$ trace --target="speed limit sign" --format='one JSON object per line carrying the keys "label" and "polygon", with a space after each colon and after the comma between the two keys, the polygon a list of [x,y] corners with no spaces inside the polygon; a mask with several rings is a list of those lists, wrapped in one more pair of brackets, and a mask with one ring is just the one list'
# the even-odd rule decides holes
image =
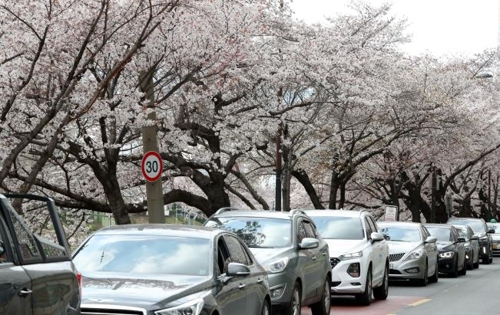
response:
{"label": "speed limit sign", "polygon": [[161,176],[163,170],[163,166],[162,159],[159,153],[154,151],[147,151],[142,159],[141,166],[142,173],[145,179],[150,182],[154,182],[158,180]]}

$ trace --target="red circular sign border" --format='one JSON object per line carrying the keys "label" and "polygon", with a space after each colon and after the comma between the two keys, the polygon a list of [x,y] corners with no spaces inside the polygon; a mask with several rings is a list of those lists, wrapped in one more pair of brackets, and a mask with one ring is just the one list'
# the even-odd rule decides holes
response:
{"label": "red circular sign border", "polygon": [[[144,155],[141,162],[141,170],[144,178],[149,182],[154,182],[160,179],[163,172],[163,162],[161,157],[159,153],[155,151],[149,151],[144,154]],[[146,174],[144,164],[147,158],[152,155],[154,156],[159,160],[160,168],[160,169],[157,176],[153,177],[150,177]]]}

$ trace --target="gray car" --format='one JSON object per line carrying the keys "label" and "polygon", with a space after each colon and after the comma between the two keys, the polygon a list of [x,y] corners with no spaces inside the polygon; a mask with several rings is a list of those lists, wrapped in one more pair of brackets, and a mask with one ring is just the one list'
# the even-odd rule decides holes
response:
{"label": "gray car", "polygon": [[270,315],[270,297],[267,272],[256,260],[243,242],[234,233],[202,227],[155,224],[111,226],[97,231],[81,244],[73,256],[73,261],[82,275],[82,315],[93,314],[166,315],[181,314],[204,315],[218,314],[223,315],[243,314],[248,315]]}
{"label": "gray car", "polygon": [[389,254],[390,268],[389,279],[394,280],[413,280],[424,286],[429,282],[437,282],[439,277],[438,272],[438,251],[436,243],[436,237],[431,236],[427,229],[421,223],[409,222],[377,222],[379,229],[384,235],[389,245]]}
{"label": "gray car", "polygon": [[493,259],[493,242],[491,234],[495,232],[493,231],[495,230],[489,229],[485,221],[481,218],[457,217],[450,217],[447,222],[448,224],[457,225],[469,225],[472,229],[479,239],[481,260],[483,264],[488,264],[492,263]]}
{"label": "gray car", "polygon": [[476,234],[475,236],[474,233],[470,226],[466,225],[452,225],[457,228],[460,235],[466,240],[465,244],[466,254],[467,268],[470,270],[475,269],[479,267],[480,255],[480,251],[479,238]]}
{"label": "gray car", "polygon": [[298,210],[293,210],[289,212],[263,211],[252,211],[228,209],[222,209],[208,219],[205,225],[229,230],[237,234],[248,246],[257,259],[268,271],[273,311],[280,310],[286,315],[299,315],[302,306],[307,305],[311,307],[313,315],[326,315],[330,313],[330,288],[331,270],[328,245],[319,234],[311,218],[302,211]]}

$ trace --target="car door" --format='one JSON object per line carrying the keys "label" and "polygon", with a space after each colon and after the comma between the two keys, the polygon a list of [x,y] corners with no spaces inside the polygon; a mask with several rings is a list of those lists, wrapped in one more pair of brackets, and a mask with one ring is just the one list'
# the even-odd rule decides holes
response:
{"label": "car door", "polygon": [[[322,262],[322,254],[319,247],[308,249],[299,249],[299,255],[300,263],[299,267],[303,273],[303,300],[305,300],[316,297],[319,293],[319,289],[323,288],[324,277],[326,274],[321,270],[325,267]],[[301,243],[304,238],[316,238],[311,222],[301,217],[298,222],[298,235],[297,240],[298,242],[297,246]]]}
{"label": "car door", "polygon": [[15,257],[11,246],[12,242],[1,212],[0,215],[0,245],[1,249],[0,262],[0,314],[13,315],[32,314],[31,306],[32,304],[32,295],[28,293],[31,289],[31,280],[22,267],[15,264]]}
{"label": "car door", "polygon": [[378,232],[376,225],[370,216],[366,216],[364,222],[367,228],[367,238],[371,243],[370,247],[371,247],[372,274],[374,285],[382,282],[384,277],[386,262],[387,254],[388,256],[386,241],[384,240],[372,243],[371,238],[371,232]]}
{"label": "car door", "polygon": [[218,275],[218,292],[215,294],[216,298],[216,302],[223,314],[243,314],[247,308],[247,302],[245,286],[241,287],[242,285],[240,277],[227,277],[226,273],[227,269],[227,266],[233,259],[230,254],[228,246],[223,236],[221,234],[216,241],[216,246],[215,250],[217,265],[216,272]]}
{"label": "car door", "polygon": [[242,242],[236,237],[232,235],[224,235],[224,239],[228,248],[230,257],[232,262],[240,263],[248,267],[250,271],[250,275],[239,277],[237,280],[239,284],[238,288],[245,297],[246,308],[245,309],[246,313],[241,309],[238,314],[249,314],[247,315],[258,314],[261,312],[262,306],[267,291],[265,285],[267,274],[265,270],[257,265],[251,258]]}
{"label": "car door", "polygon": [[431,235],[425,226],[421,225],[421,232],[423,237],[424,247],[426,251],[427,255],[428,263],[428,272],[429,276],[434,274],[437,267],[438,262],[437,261],[438,251],[436,243],[428,243],[424,241]]}
{"label": "car door", "polygon": [[456,244],[457,252],[458,256],[458,260],[459,266],[463,266],[463,268],[467,268],[465,266],[465,242],[459,242],[458,239],[460,236],[457,230],[452,225],[451,230],[451,232],[453,236],[453,242],[457,243]]}

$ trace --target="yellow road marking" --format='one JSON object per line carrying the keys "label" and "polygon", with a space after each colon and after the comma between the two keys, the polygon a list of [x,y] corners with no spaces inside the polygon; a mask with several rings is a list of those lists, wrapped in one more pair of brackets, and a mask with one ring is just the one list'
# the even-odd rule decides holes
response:
{"label": "yellow road marking", "polygon": [[425,303],[430,301],[432,299],[422,299],[420,300],[410,304],[407,305],[411,306],[417,306]]}

